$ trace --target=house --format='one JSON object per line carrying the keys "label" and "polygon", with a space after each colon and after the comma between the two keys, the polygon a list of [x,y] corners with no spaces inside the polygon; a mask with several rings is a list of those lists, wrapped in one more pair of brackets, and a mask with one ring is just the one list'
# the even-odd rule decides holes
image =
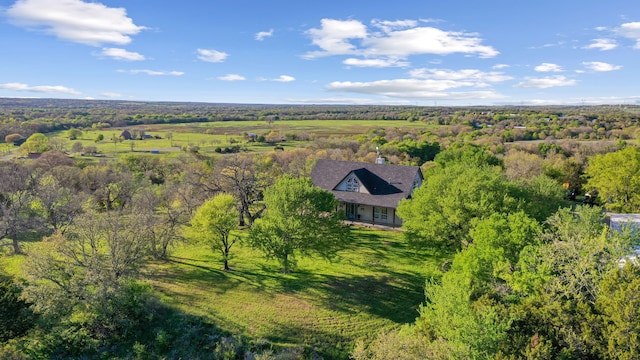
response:
{"label": "house", "polygon": [[[608,214],[609,226],[613,231],[620,232],[622,231],[629,232],[631,236],[637,237],[640,236],[640,214]],[[630,254],[624,256],[618,260],[619,267],[623,268],[628,261],[637,266],[640,264],[639,258],[640,256],[640,248],[635,247]]]}
{"label": "house", "polygon": [[423,178],[420,168],[416,166],[387,165],[382,161],[371,163],[332,160],[322,159],[317,162],[311,173],[312,182],[317,186],[332,192],[339,202],[347,220],[378,225],[383,225],[396,227],[401,225],[402,221],[395,213],[400,200],[410,198],[413,190],[422,184]]}
{"label": "house", "polygon": [[132,134],[126,129],[122,131],[119,137],[122,139],[127,140],[131,140],[132,138]]}

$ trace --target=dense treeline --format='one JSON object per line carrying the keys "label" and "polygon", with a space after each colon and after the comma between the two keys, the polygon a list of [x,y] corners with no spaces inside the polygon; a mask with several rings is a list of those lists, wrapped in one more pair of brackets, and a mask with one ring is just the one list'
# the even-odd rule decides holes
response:
{"label": "dense treeline", "polygon": [[0,139],[4,139],[6,135],[17,133],[25,137],[35,133],[43,133],[81,127],[119,127],[131,125],[256,120],[271,122],[282,120],[398,120],[417,121],[439,125],[457,125],[451,131],[473,132],[473,137],[494,136],[505,142],[526,140],[565,139],[618,139],[625,140],[634,138],[640,114],[640,106],[589,106],[585,107],[556,106],[532,107],[520,106],[459,108],[455,107],[326,105],[271,105],[151,102],[46,99],[22,99],[0,98]]}

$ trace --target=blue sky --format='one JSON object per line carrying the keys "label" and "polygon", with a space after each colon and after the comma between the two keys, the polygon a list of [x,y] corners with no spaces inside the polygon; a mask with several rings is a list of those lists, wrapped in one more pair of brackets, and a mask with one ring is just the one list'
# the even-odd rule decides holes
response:
{"label": "blue sky", "polygon": [[464,106],[468,105],[619,104],[640,103],[640,4],[635,0],[474,1],[436,0],[377,1],[223,0],[210,1],[122,0],[0,0],[0,97],[26,97],[287,104],[378,104]]}

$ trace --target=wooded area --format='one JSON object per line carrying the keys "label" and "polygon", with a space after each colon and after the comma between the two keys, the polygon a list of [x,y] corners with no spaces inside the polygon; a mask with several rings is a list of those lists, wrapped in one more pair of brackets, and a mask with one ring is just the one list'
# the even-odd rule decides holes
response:
{"label": "wooded area", "polygon": [[[22,146],[8,145],[0,174],[0,358],[192,359],[473,359],[634,359],[640,347],[638,286],[640,269],[634,262],[619,263],[639,245],[635,230],[611,231],[606,224],[606,212],[640,213],[640,151],[637,146],[639,106],[459,108],[369,106],[305,106],[108,102],[103,101],[0,99],[0,132],[9,144],[24,138]],[[332,194],[314,186],[308,178],[316,159],[374,162],[379,150],[393,164],[420,165],[425,178],[422,186],[398,206],[403,232],[360,229],[343,225]],[[111,149],[148,140],[85,139],[76,150],[72,139],[103,128],[141,130],[141,125],[185,124],[185,135],[202,124],[227,136],[230,131],[215,128],[221,123],[234,124],[236,143],[214,143],[210,148],[238,145],[240,152],[225,154],[195,144],[158,154],[132,150],[103,157]],[[276,141],[256,147],[241,125],[263,120],[262,137],[272,134]],[[364,126],[368,130],[351,133],[336,129],[339,122]],[[84,152],[91,141],[101,147],[91,154]],[[324,128],[303,127],[305,121]]]}

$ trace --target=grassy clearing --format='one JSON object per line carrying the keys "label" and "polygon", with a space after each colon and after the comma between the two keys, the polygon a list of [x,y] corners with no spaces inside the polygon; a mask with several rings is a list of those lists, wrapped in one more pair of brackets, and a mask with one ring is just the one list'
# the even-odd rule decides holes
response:
{"label": "grassy clearing", "polygon": [[[418,315],[418,307],[424,300],[424,285],[427,278],[437,273],[443,259],[428,253],[421,253],[409,248],[403,240],[401,232],[354,228],[352,242],[330,262],[322,259],[300,258],[295,272],[282,275],[278,262],[265,260],[261,253],[239,243],[232,249],[231,272],[223,272],[221,257],[203,244],[188,244],[177,247],[168,261],[154,262],[145,269],[145,279],[151,283],[156,293],[164,303],[183,313],[204,318],[224,330],[259,343],[265,340],[283,346],[309,346],[326,358],[346,360],[356,341],[370,339],[381,331],[413,322]],[[24,256],[0,256],[0,270],[19,277]],[[25,251],[38,246],[39,242],[25,243]]]}
{"label": "grassy clearing", "polygon": [[426,277],[435,272],[440,263],[439,259],[410,250],[402,240],[400,233],[360,229],[355,229],[353,243],[331,262],[305,258],[299,260],[297,270],[291,274],[281,274],[277,262],[267,262],[260,253],[241,245],[233,249],[234,257],[231,261],[232,272],[222,272],[219,256],[206,248],[194,245],[182,247],[176,251],[169,262],[153,264],[148,273],[151,282],[164,301],[188,313],[205,317],[215,322],[221,329],[246,336],[257,341],[264,339],[283,345],[307,345],[332,358],[345,358],[357,339],[368,339],[380,331],[411,322],[417,317],[419,304],[424,301],[423,290]]}
{"label": "grassy clearing", "polygon": [[[223,147],[239,144],[246,146],[249,151],[256,152],[271,151],[275,147],[271,144],[262,144],[246,142],[245,133],[265,134],[273,131],[282,135],[289,134],[306,134],[310,136],[330,136],[335,135],[344,136],[365,134],[372,128],[413,128],[424,129],[429,125],[419,122],[397,121],[336,120],[280,120],[270,125],[263,121],[232,121],[201,123],[135,125],[127,129],[143,129],[147,134],[162,137],[159,139],[113,141],[126,128],[91,129],[84,130],[82,135],[74,140],[67,140],[65,132],[52,133],[50,137],[62,139],[67,142],[67,148],[71,148],[73,143],[80,142],[84,147],[95,146],[98,152],[108,157],[112,157],[128,153],[148,153],[152,150],[157,150],[165,156],[177,155],[183,147],[198,146],[201,153],[214,153],[215,147]],[[288,149],[303,146],[305,142],[290,141],[278,144]],[[103,137],[103,141],[97,141],[99,134]]]}

